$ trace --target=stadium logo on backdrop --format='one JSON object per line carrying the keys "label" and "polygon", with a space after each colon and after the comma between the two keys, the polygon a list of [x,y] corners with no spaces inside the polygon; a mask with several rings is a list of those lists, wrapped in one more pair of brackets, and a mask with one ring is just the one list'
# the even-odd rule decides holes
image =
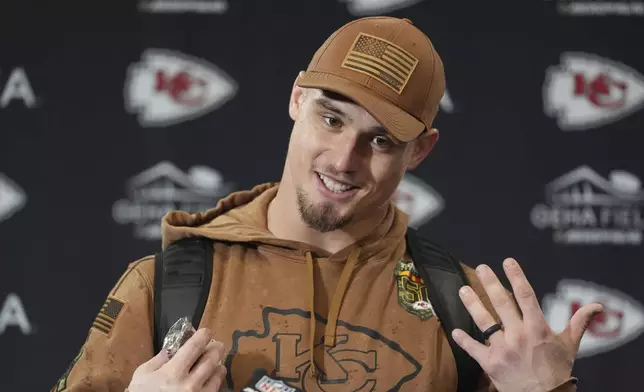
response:
{"label": "stadium logo on backdrop", "polygon": [[225,182],[220,172],[205,166],[192,166],[186,174],[169,162],[163,161],[130,179],[127,185],[128,198],[119,200],[114,203],[112,210],[113,219],[118,223],[124,225],[133,224],[136,239],[157,240],[161,238],[161,220],[166,213],[175,210],[180,210],[190,213],[199,212],[214,207],[220,198],[232,192],[233,185]]}
{"label": "stadium logo on backdrop", "polygon": [[[7,73],[3,72],[5,70],[0,68],[0,109],[5,108],[11,104],[18,104],[30,108],[37,106],[38,102],[30,82],[26,73],[23,68],[18,67],[11,70]],[[5,74],[8,75],[5,79]]]}
{"label": "stadium logo on backdrop", "polygon": [[346,2],[349,13],[355,16],[380,15],[380,14],[387,13],[414,5],[424,0],[338,0],[341,2]]}
{"label": "stadium logo on backdrop", "polygon": [[409,226],[413,228],[418,228],[440,213],[444,208],[445,204],[443,198],[430,186],[418,178],[406,173],[393,196],[393,200],[398,207],[409,216]]}
{"label": "stadium logo on backdrop", "polygon": [[607,180],[587,166],[582,166],[558,178],[546,186],[546,203],[536,205],[531,212],[532,225],[541,230],[552,230],[554,242],[565,244],[594,244],[637,245],[641,244],[644,227],[644,191],[642,191],[640,179],[633,174],[619,170],[612,171]]}
{"label": "stadium logo on backdrop", "polygon": [[139,0],[139,10],[143,12],[154,13],[185,13],[189,12],[207,14],[224,14],[228,9],[228,0]]}
{"label": "stadium logo on backdrop", "polygon": [[33,328],[27,316],[25,309],[19,296],[14,293],[9,293],[0,307],[0,336],[10,328],[16,328],[24,335],[28,335],[33,332]]}
{"label": "stadium logo on backdrop", "polygon": [[162,127],[188,121],[218,109],[234,97],[238,89],[237,83],[221,69],[203,60],[168,50],[151,49],[144,52],[141,62],[135,63],[128,68],[125,90],[125,105],[128,112],[137,114],[140,125],[146,127]]}
{"label": "stadium logo on backdrop", "polygon": [[543,90],[544,108],[545,114],[556,119],[561,130],[568,131],[587,130],[615,122],[639,110],[644,108],[644,76],[626,65],[593,55],[584,53],[564,53],[561,58],[561,65],[548,68]]}
{"label": "stadium logo on backdrop", "polygon": [[22,209],[26,203],[27,197],[24,191],[13,181],[0,172],[0,222],[8,219],[18,211]]}
{"label": "stadium logo on backdrop", "polygon": [[558,333],[564,330],[568,321],[577,310],[588,303],[601,303],[605,310],[594,317],[581,341],[578,358],[587,357],[612,350],[635,339],[644,332],[644,306],[630,297],[618,291],[592,283],[579,280],[561,280],[557,286],[556,294],[546,294],[543,299],[542,304],[546,320],[551,328]]}
{"label": "stadium logo on backdrop", "polygon": [[557,9],[561,15],[572,16],[644,16],[644,2],[633,0],[615,0],[611,1],[593,0],[546,0],[547,2],[556,3]]}

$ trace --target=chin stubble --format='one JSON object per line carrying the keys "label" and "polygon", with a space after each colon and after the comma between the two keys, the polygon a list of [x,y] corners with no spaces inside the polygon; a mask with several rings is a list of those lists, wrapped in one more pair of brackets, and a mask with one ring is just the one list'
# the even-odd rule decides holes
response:
{"label": "chin stubble", "polygon": [[345,226],[350,220],[350,216],[342,217],[336,215],[333,208],[333,205],[329,203],[325,203],[320,207],[316,207],[310,200],[310,199],[304,190],[298,187],[296,193],[299,212],[302,219],[310,228],[323,233],[337,230]]}

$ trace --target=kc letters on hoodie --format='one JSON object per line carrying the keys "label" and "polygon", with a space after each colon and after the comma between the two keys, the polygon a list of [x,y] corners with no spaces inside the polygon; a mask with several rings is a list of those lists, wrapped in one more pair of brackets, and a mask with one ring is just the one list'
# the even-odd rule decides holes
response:
{"label": "kc letters on hoodie", "polygon": [[[163,248],[177,240],[192,236],[202,236],[214,239],[213,276],[206,308],[199,327],[208,327],[225,346],[228,387],[237,392],[248,383],[254,370],[259,368],[294,387],[307,391],[423,391],[445,392],[456,391],[457,376],[454,358],[440,321],[434,314],[423,283],[406,255],[404,238],[407,225],[407,216],[391,204],[385,217],[371,234],[345,250],[332,254],[307,244],[275,238],[267,229],[266,212],[277,191],[277,184],[264,184],[247,191],[233,193],[211,210],[194,214],[177,211],[167,214],[163,221]],[[131,263],[109,294],[77,356],[51,391],[90,392],[122,392],[128,385],[136,368],[153,357],[154,257],[150,256]],[[468,278],[488,309],[493,309],[472,268],[464,265]],[[480,391],[495,391],[486,377],[482,377]]]}

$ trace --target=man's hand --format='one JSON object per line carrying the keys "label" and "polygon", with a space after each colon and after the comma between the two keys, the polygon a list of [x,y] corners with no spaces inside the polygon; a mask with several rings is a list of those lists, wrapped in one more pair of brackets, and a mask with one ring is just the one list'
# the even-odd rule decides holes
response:
{"label": "man's hand", "polygon": [[134,373],[132,380],[128,388],[128,392],[218,392],[223,384],[226,373],[225,365],[221,364],[224,348],[222,343],[210,339],[210,332],[206,329],[200,329],[180,348],[172,359],[168,360],[168,356],[164,349],[149,361],[139,366]]}
{"label": "man's hand", "polygon": [[[458,328],[453,331],[454,341],[479,363],[499,392],[541,392],[548,391],[569,379],[581,340],[593,316],[602,311],[601,304],[588,304],[577,311],[568,323],[564,331],[557,335],[548,326],[535,294],[518,263],[513,259],[506,259],[503,264],[514,294],[523,316],[519,312],[512,298],[491,269],[485,265],[478,266],[476,272],[503,325],[503,329],[493,333],[489,338],[489,345],[481,344]],[[479,328],[484,332],[495,324],[494,318],[486,309],[479,298],[470,287],[465,286],[460,290],[461,300]]]}

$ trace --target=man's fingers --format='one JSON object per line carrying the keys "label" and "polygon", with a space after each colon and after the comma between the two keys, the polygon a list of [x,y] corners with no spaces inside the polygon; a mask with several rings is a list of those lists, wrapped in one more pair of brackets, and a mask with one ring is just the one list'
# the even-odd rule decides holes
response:
{"label": "man's fingers", "polygon": [[581,339],[595,316],[603,311],[603,305],[596,303],[588,304],[577,310],[568,323],[563,333],[565,334],[569,334],[570,338],[577,349],[580,345]]}
{"label": "man's fingers", "polygon": [[165,350],[161,350],[159,353],[146,362],[140,365],[137,370],[143,373],[148,373],[156,371],[166,363],[168,362],[169,358],[168,354]]}
{"label": "man's fingers", "polygon": [[523,314],[523,318],[526,319],[538,320],[544,318],[544,316],[537,299],[534,291],[518,263],[513,258],[508,258],[503,261],[503,266],[508,279],[512,286],[513,291],[518,304]]}
{"label": "man's fingers", "polygon": [[190,371],[189,380],[189,384],[196,386],[198,391],[210,378],[217,367],[221,364],[224,348],[223,344],[221,342],[211,341],[207,346],[205,351]]}
{"label": "man's fingers", "polygon": [[[485,307],[478,296],[470,286],[464,286],[459,290],[459,294],[464,305],[481,331],[485,331],[496,323],[496,321],[490,313]],[[495,333],[488,339],[492,342],[498,339],[502,339],[503,333],[500,331]]]}
{"label": "man's fingers", "polygon": [[454,329],[452,332],[452,336],[455,342],[465,351],[473,358],[483,367],[485,366],[481,361],[485,359],[486,353],[489,348],[485,345],[477,341],[463,331],[459,329]]}
{"label": "man's fingers", "polygon": [[169,362],[170,366],[174,367],[179,374],[187,374],[190,369],[199,358],[201,356],[211,339],[211,333],[208,329],[202,328],[196,332],[193,336],[188,339]]}
{"label": "man's fingers", "polygon": [[218,365],[215,370],[211,376],[205,384],[203,390],[205,392],[219,392],[222,386],[226,384],[225,379],[227,372],[227,368],[223,365]]}
{"label": "man's fingers", "polygon": [[485,265],[480,265],[476,268],[476,272],[492,304],[505,328],[511,328],[521,323],[521,317],[513,300],[509,293],[489,266]]}

